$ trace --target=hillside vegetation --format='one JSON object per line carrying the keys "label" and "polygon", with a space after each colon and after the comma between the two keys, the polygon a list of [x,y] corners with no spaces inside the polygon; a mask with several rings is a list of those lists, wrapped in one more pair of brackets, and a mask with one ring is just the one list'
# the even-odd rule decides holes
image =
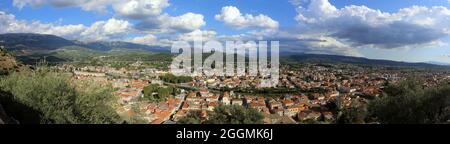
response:
{"label": "hillside vegetation", "polygon": [[8,115],[21,123],[38,123],[61,124],[98,124],[121,123],[120,118],[114,110],[111,105],[115,100],[113,95],[111,86],[100,86],[94,83],[86,82],[79,86],[77,86],[72,82],[70,74],[54,72],[45,68],[40,68],[34,71],[29,70],[15,73],[9,75],[0,80],[0,105],[2,105]]}

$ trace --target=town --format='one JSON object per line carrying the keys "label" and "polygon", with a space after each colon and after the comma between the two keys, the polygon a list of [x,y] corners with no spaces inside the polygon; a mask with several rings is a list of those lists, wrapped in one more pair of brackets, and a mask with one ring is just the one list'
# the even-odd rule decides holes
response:
{"label": "town", "polygon": [[109,66],[87,66],[79,67],[69,64],[65,64],[56,66],[59,70],[72,73],[74,81],[81,80],[90,80],[102,85],[111,85],[115,90],[114,94],[117,98],[116,112],[125,119],[133,123],[164,124],[174,124],[182,118],[193,112],[199,112],[202,119],[208,119],[208,112],[213,111],[218,105],[236,105],[254,109],[263,114],[265,124],[293,124],[311,121],[320,121],[326,123],[333,123],[336,119],[338,114],[336,109],[350,107],[355,104],[364,104],[380,95],[384,87],[389,83],[396,83],[409,76],[418,75],[426,79],[426,86],[430,87],[438,84],[442,81],[448,79],[450,75],[447,71],[419,72],[407,72],[403,69],[394,69],[380,66],[376,67],[368,67],[346,64],[302,64],[298,66],[286,65],[281,65],[279,84],[273,88],[268,88],[260,85],[258,76],[224,77],[202,75],[175,81],[169,71],[150,67],[143,68],[138,66],[143,62],[139,61],[130,65],[130,67],[117,69]]}

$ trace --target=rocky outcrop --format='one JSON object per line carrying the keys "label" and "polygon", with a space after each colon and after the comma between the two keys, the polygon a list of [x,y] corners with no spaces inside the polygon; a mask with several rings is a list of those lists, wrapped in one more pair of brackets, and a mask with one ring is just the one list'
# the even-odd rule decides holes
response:
{"label": "rocky outcrop", "polygon": [[4,47],[0,45],[0,75],[8,74],[9,73],[13,71],[19,71],[21,68],[22,70],[23,65],[15,59],[15,57],[9,53],[8,53]]}
{"label": "rocky outcrop", "polygon": [[19,124],[19,122],[15,119],[7,114],[3,106],[0,103],[0,124]]}

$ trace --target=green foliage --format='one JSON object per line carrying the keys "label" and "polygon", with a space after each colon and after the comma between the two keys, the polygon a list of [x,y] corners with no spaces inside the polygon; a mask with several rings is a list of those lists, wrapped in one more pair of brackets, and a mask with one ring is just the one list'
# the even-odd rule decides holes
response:
{"label": "green foliage", "polygon": [[242,106],[234,105],[228,106],[224,105],[220,105],[215,108],[213,113],[209,116],[209,119],[204,123],[213,124],[262,124],[263,122],[263,116],[260,112],[255,109],[250,108],[246,108]]}
{"label": "green foliage", "polygon": [[[151,84],[151,85],[144,87],[143,93],[144,91],[144,96],[143,98],[150,101],[159,102],[164,101],[169,97],[176,94],[177,90],[177,89],[171,86],[163,87],[162,87],[157,84]],[[157,94],[152,94],[155,93]]]}
{"label": "green foliage", "polygon": [[369,109],[371,116],[377,118],[382,123],[446,123],[450,115],[447,110],[450,108],[450,87],[447,83],[439,86],[440,87],[424,89],[423,86],[423,80],[415,78],[410,78],[401,82],[397,85],[391,85],[386,88],[385,93],[383,97],[375,100],[369,105]]}
{"label": "green foliage", "polygon": [[186,76],[176,76],[172,74],[166,74],[162,76],[161,75],[161,79],[166,82],[171,83],[183,83],[190,82],[192,81],[192,77]]}
{"label": "green foliage", "polygon": [[354,105],[348,108],[341,110],[338,116],[337,123],[346,124],[361,124],[365,123],[365,119],[366,119],[368,114],[367,107],[364,105],[358,104],[354,104]]}
{"label": "green foliage", "polygon": [[182,124],[200,124],[202,123],[201,116],[201,112],[197,111],[193,111],[191,112],[190,112],[184,117],[180,119],[177,123]]}
{"label": "green foliage", "polygon": [[185,117],[181,119],[180,119],[179,123],[188,124],[197,124],[201,123],[210,124],[262,124],[263,122],[263,116],[260,112],[255,109],[250,108],[246,108],[242,106],[234,105],[220,105],[216,107],[215,108],[213,112],[208,112],[209,118],[206,120],[202,122],[200,114],[200,112],[193,112],[189,114]]}
{"label": "green foliage", "polygon": [[[89,84],[81,88],[76,88],[71,82],[69,74],[54,72],[45,68],[34,71],[25,71],[18,73],[14,73],[6,77],[0,81],[0,90],[4,92],[10,93],[10,95],[2,95],[2,99],[8,99],[17,104],[13,106],[21,105],[29,108],[35,111],[38,116],[37,121],[28,121],[31,123],[52,123],[59,124],[82,123],[119,123],[119,118],[115,111],[111,108],[109,104],[112,99],[110,88],[100,88],[94,84]],[[17,112],[25,112],[18,110],[12,111]],[[12,115],[25,115],[20,113]]]}
{"label": "green foliage", "polygon": [[118,119],[120,119],[116,112],[111,108],[112,103],[116,102],[116,97],[112,95],[113,89],[111,86],[100,86],[97,84],[90,82],[84,82],[78,89],[77,87],[78,94],[76,98],[75,105],[75,109],[79,117],[79,123],[89,123],[94,124],[111,123],[115,123],[119,122]]}
{"label": "green foliage", "polygon": [[67,47],[63,47],[56,50],[49,54],[51,55],[60,58],[73,61],[82,61],[93,58],[93,57],[102,55],[101,54],[101,52],[99,51],[92,50],[90,49],[77,46],[65,46]]}

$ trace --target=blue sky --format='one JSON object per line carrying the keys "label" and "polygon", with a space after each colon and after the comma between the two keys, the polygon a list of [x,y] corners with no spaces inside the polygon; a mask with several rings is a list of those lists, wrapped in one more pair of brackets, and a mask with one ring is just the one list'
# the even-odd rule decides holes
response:
{"label": "blue sky", "polygon": [[[23,32],[45,33],[58,35],[69,39],[90,40],[120,40],[152,45],[159,45],[166,46],[176,40],[194,39],[198,35],[215,40],[241,39],[245,41],[261,39],[280,40],[282,50],[302,52],[359,56],[377,59],[385,59],[414,62],[431,61],[450,62],[450,50],[448,44],[450,40],[450,15],[448,11],[450,4],[447,0],[302,0],[221,0],[217,1],[205,0],[137,0],[124,1],[110,0],[102,0],[88,3],[84,0],[2,0],[0,4],[0,25],[3,29],[0,33]],[[140,6],[131,9],[125,5],[133,5],[132,1]],[[408,12],[401,13],[399,9],[408,9]],[[142,7],[146,4],[153,7]]]}

